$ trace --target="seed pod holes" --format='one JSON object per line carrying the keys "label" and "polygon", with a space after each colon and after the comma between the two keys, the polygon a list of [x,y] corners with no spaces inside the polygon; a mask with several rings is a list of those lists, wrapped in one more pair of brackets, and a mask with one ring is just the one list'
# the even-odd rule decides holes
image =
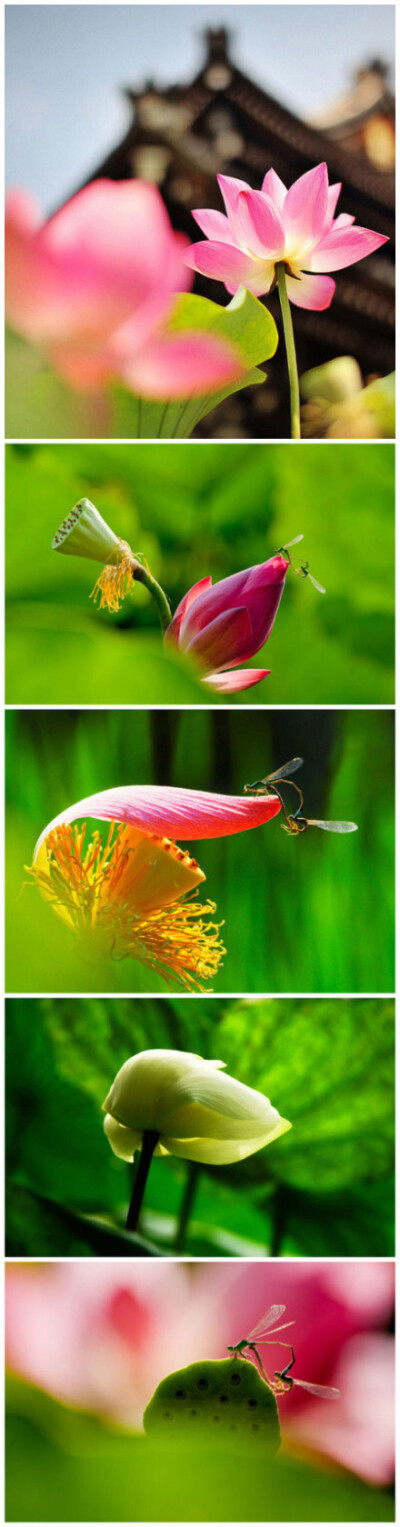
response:
{"label": "seed pod holes", "polygon": [[276,1453],[280,1443],[279,1419],[275,1396],[260,1376],[254,1364],[238,1357],[219,1360],[197,1362],[167,1376],[158,1386],[144,1413],[144,1425],[146,1436],[160,1444],[164,1439],[169,1448],[174,1441],[180,1446],[197,1444],[222,1449],[232,1447],[241,1451],[265,1454]]}

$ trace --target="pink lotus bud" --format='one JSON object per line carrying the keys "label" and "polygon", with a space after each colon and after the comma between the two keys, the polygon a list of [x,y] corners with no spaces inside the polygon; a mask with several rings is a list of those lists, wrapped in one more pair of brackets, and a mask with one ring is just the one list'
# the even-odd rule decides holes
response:
{"label": "pink lotus bud", "polygon": [[233,575],[213,586],[210,578],[206,578],[193,587],[182,599],[167,630],[165,640],[173,642],[196,659],[203,671],[203,680],[223,692],[244,689],[264,678],[268,670],[244,670],[242,675],[226,672],[253,657],[265,643],[271,632],[282,596],[289,560],[280,551],[266,562]]}
{"label": "pink lotus bud", "polygon": [[8,197],[6,215],[6,316],[10,327],[40,349],[69,384],[81,391],[98,391],[116,377],[134,392],[155,400],[174,398],[213,391],[238,379],[244,373],[241,361],[229,346],[217,336],[195,331],[169,334],[164,326],[174,306],[174,296],[192,284],[183,257],[186,241],[173,232],[160,192],[156,187],[139,180],[116,182],[104,179],[88,184],[50,219],[44,223],[30,194],[16,191]]}

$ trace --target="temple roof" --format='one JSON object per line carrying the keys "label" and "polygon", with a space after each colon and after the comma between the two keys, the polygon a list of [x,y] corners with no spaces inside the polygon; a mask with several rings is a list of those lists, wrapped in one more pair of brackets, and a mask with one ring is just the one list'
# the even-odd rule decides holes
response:
{"label": "temple roof", "polygon": [[[198,136],[202,122],[212,107],[242,116],[246,129],[246,137],[239,142],[240,134],[231,132],[232,143],[215,144],[215,155],[221,168],[221,160],[240,161],[255,180],[265,172],[265,135],[276,140],[275,167],[285,177],[283,161],[288,159],[294,164],[291,178],[324,159],[328,161],[331,178],[343,181],[363,196],[390,210],[394,208],[395,191],[394,176],[369,163],[367,158],[347,148],[341,140],[349,122],[353,125],[385,99],[393,113],[393,98],[384,86],[384,65],[371,66],[361,71],[354,91],[342,97],[341,116],[338,102],[328,107],[325,121],[322,112],[311,122],[302,120],[281,103],[243,74],[231,57],[229,33],[223,28],[206,31],[207,55],[203,67],[189,84],[161,89],[149,81],[142,90],[127,89],[125,93],[135,107],[137,125],[152,132],[157,131],[176,142],[178,137],[186,137],[185,148],[196,154],[191,135]],[[216,173],[213,154],[209,161],[210,172]]]}
{"label": "temple roof", "polygon": [[334,135],[354,126],[364,124],[378,110],[394,122],[395,102],[394,96],[388,85],[388,68],[381,60],[375,60],[358,71],[352,88],[336,97],[311,115],[308,120],[311,125],[318,129]]}

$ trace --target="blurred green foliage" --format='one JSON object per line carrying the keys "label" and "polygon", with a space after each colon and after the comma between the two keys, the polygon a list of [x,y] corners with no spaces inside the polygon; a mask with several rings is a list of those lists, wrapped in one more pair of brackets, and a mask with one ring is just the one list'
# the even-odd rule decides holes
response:
{"label": "blurred green foliage", "polygon": [[[7,1168],[8,1176],[7,1249],[9,1255],[139,1255],[181,1252],[195,1256],[334,1255],[389,1256],[393,1254],[394,1055],[394,1002],[385,1000],[303,999],[97,999],[9,999],[6,1017],[7,1077]],[[209,1059],[224,1059],[229,1074],[266,1095],[293,1126],[289,1133],[243,1162],[226,1167],[203,1168],[173,1158],[153,1159],[140,1226],[142,1240],[122,1233],[131,1189],[131,1169],[113,1155],[103,1132],[102,1103],[117,1070],[132,1053],[151,1048],[190,1050]]]}
{"label": "blurred green foliage", "polygon": [[96,396],[69,389],[40,353],[11,332],[6,333],[7,404],[6,409],[6,434],[9,438],[30,437],[56,438],[101,436],[152,439],[188,439],[195,428],[223,399],[250,385],[266,385],[266,374],[258,366],[274,355],[278,341],[278,332],[272,314],[248,291],[241,288],[227,308],[191,293],[182,293],[177,297],[166,327],[170,334],[186,332],[211,333],[234,348],[242,367],[242,379],[219,390],[174,401],[150,402],[115,384]]}
{"label": "blurred green foliage", "polygon": [[247,709],[245,724],[236,710],[139,711],[8,711],[7,716],[7,992],[163,992],[163,978],[128,960],[88,963],[77,940],[42,900],[34,882],[21,886],[39,833],[59,811],[93,791],[123,784],[153,783],[238,794],[246,784],[298,754],[306,760],[301,774],[306,814],[318,818],[354,820],[359,831],[345,838],[312,831],[290,839],[282,832],[280,816],[258,829],[192,845],[207,879],[206,893],[216,902],[227,953],[215,981],[216,992],[391,993],[394,988],[393,958],[394,846],[393,803],[393,713],[389,711],[264,710]]}
{"label": "blurred green foliage", "polygon": [[7,1487],[6,1521],[152,1522],[167,1521],[309,1522],[314,1521],[363,1522],[394,1521],[393,1493],[371,1487],[339,1467],[317,1467],[281,1454],[272,1462],[252,1457],[246,1468],[242,1454],[189,1451],[169,1453],[166,1468],[166,1453],[143,1437],[129,1436],[84,1412],[70,1409],[31,1387],[12,1378],[9,1385],[6,1436]]}
{"label": "blurred green foliage", "polygon": [[[100,568],[83,559],[54,555],[50,543],[60,523],[80,496],[90,497],[117,533],[147,557],[152,570],[167,592],[173,609],[192,584],[208,574],[216,581],[265,559],[294,535],[304,532],[304,543],[293,551],[296,564],[304,559],[327,590],[325,597],[289,570],[284,595],[272,635],[256,662],[272,672],[251,694],[251,704],[394,703],[394,453],[391,445],[261,445],[241,444],[119,445],[84,444],[7,447],[7,701],[12,704],[221,704],[221,698],[203,685],[190,658],[163,650],[153,603],[139,584],[115,617],[94,607],[89,597]],[[249,705],[247,690],[232,701]]]}

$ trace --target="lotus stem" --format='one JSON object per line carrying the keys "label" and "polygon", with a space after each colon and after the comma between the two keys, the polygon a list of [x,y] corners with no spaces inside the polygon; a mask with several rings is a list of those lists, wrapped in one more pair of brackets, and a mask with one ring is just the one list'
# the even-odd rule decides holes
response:
{"label": "lotus stem", "polygon": [[143,1132],[143,1139],[141,1152],[137,1169],[134,1178],[133,1187],[126,1224],[126,1229],[132,1231],[137,1229],[140,1214],[148,1176],[155,1148],[160,1137],[159,1132],[147,1130]]}
{"label": "lotus stem", "polygon": [[163,590],[155,578],[144,565],[138,564],[135,569],[134,576],[135,581],[143,584],[150,594],[153,599],[156,606],[162,633],[164,635],[172,619],[172,614],[168,599]]}
{"label": "lotus stem", "polygon": [[281,308],[290,389],[291,425],[292,439],[301,439],[300,418],[300,395],[294,335],[291,311],[286,285],[285,265],[280,261],[276,266],[278,289]]}

